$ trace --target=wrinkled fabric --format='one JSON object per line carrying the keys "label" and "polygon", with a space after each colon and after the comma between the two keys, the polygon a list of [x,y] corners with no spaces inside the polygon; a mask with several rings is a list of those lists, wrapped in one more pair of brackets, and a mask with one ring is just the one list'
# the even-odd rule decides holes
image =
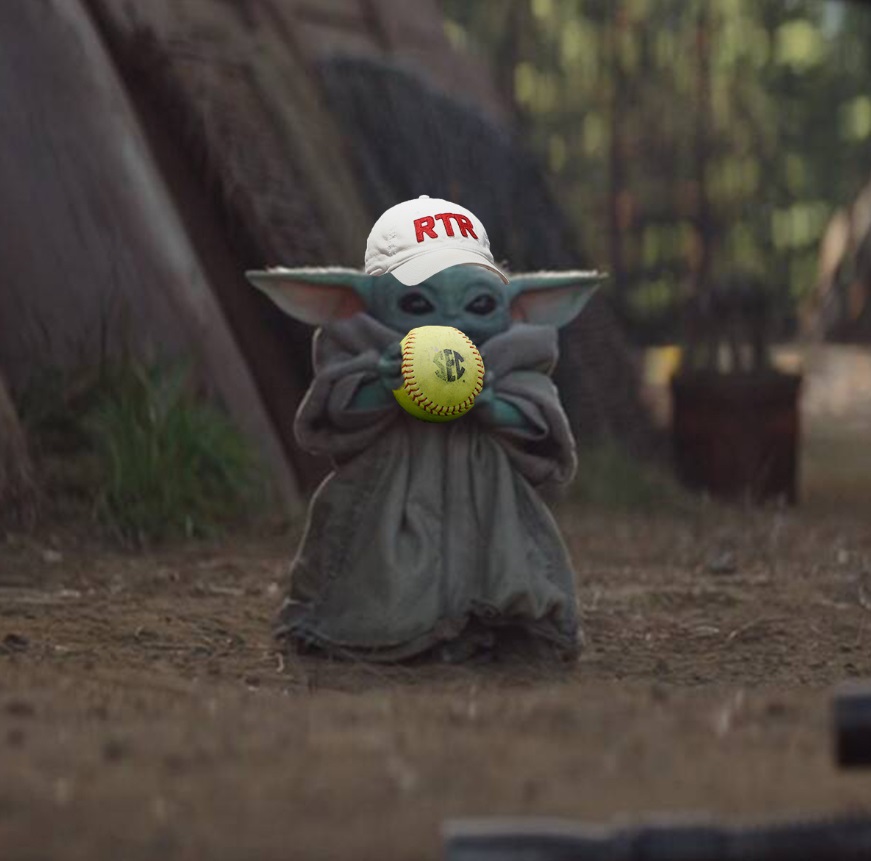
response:
{"label": "wrinkled fabric", "polygon": [[351,407],[359,386],[378,378],[377,361],[385,348],[403,336],[363,313],[319,329],[314,338],[314,379],[297,413],[295,431],[300,445],[309,452],[330,455],[335,467],[313,495],[303,536],[291,569],[291,592],[281,611],[277,634],[345,656],[379,660],[403,660],[463,634],[473,622],[496,628],[518,627],[554,645],[566,657],[577,653],[580,643],[573,570],[556,523],[534,488],[567,483],[577,466],[574,441],[549,372],[557,360],[557,333],[553,327],[518,324],[479,347],[496,394],[515,405],[525,417],[524,428],[493,427],[476,408],[451,423],[427,423],[411,417],[394,401],[370,410]]}

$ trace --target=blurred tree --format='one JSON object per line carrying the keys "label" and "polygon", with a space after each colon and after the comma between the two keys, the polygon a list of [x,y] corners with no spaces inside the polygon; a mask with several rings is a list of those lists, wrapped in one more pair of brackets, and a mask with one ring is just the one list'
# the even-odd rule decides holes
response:
{"label": "blurred tree", "polygon": [[586,256],[613,273],[610,297],[639,342],[678,338],[678,308],[687,285],[740,268],[758,274],[766,283],[783,335],[792,330],[796,303],[814,287],[818,244],[830,215],[854,198],[871,170],[871,5],[834,0],[515,0],[443,1],[448,34],[458,46],[487,56],[504,88],[512,79],[520,129],[531,149],[548,168],[557,197],[584,235]]}
{"label": "blurred tree", "polygon": [[607,28],[607,61],[611,71],[608,108],[610,137],[608,151],[608,167],[609,183],[607,212],[608,217],[609,258],[613,301],[619,315],[624,318],[626,311],[626,286],[627,276],[624,249],[624,238],[633,221],[633,200],[628,189],[627,140],[624,120],[627,91],[627,79],[624,67],[624,46],[630,37],[631,22],[625,0],[614,0]]}
{"label": "blurred tree", "polygon": [[711,153],[711,64],[712,22],[711,5],[703,4],[698,8],[695,29],[695,51],[696,75],[695,110],[696,116],[694,150],[696,212],[694,222],[696,240],[694,257],[690,260],[692,292],[697,296],[708,289],[711,269],[712,247],[716,232],[712,218],[707,175]]}

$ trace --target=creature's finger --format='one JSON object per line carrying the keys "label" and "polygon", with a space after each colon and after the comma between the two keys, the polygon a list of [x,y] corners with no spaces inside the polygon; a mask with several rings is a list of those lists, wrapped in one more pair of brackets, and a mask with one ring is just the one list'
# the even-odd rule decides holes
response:
{"label": "creature's finger", "polygon": [[402,356],[402,346],[400,341],[396,341],[385,347],[381,354],[380,359],[382,362],[387,361],[399,361],[401,364]]}
{"label": "creature's finger", "polygon": [[492,386],[488,386],[485,381],[485,385],[480,394],[475,398],[475,407],[487,407],[491,405],[495,398],[495,393]]}
{"label": "creature's finger", "polygon": [[379,360],[378,366],[380,378],[384,386],[391,391],[403,386],[402,363],[401,355],[393,357],[389,355],[389,347]]}

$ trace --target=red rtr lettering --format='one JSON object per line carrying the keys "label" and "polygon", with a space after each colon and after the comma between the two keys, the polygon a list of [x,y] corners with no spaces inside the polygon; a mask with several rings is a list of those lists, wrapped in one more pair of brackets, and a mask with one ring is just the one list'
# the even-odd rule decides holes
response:
{"label": "red rtr lettering", "polygon": [[416,233],[416,238],[418,243],[423,242],[424,234],[428,235],[431,238],[438,238],[434,229],[435,221],[432,216],[428,216],[413,220]]}
{"label": "red rtr lettering", "polygon": [[434,228],[436,218],[440,220],[445,228],[445,232],[448,237],[454,237],[455,233],[450,219],[455,221],[463,237],[478,239],[471,221],[467,216],[456,213],[441,213],[434,216],[427,216],[414,220],[417,243],[423,242],[425,235],[431,238],[438,238]]}
{"label": "red rtr lettering", "polygon": [[468,237],[470,234],[473,238],[478,239],[473,227],[472,223],[467,216],[460,214],[456,214],[452,216],[456,219],[459,228],[463,237]]}
{"label": "red rtr lettering", "polygon": [[436,214],[434,218],[441,220],[445,228],[445,231],[448,237],[452,237],[455,235],[450,220],[452,218],[458,218],[458,216],[451,213],[444,213],[440,214]]}

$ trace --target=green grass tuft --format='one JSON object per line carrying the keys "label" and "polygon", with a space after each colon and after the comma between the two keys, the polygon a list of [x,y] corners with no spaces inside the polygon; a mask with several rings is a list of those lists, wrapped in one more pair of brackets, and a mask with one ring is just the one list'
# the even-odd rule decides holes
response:
{"label": "green grass tuft", "polygon": [[231,524],[248,520],[266,498],[266,477],[249,444],[221,410],[196,395],[187,368],[179,366],[149,366],[127,361],[84,374],[47,373],[22,401],[26,424],[48,460],[67,460],[86,467],[77,469],[71,463],[63,465],[65,488],[88,500],[100,522],[116,537],[137,545],[177,538],[217,536]]}

